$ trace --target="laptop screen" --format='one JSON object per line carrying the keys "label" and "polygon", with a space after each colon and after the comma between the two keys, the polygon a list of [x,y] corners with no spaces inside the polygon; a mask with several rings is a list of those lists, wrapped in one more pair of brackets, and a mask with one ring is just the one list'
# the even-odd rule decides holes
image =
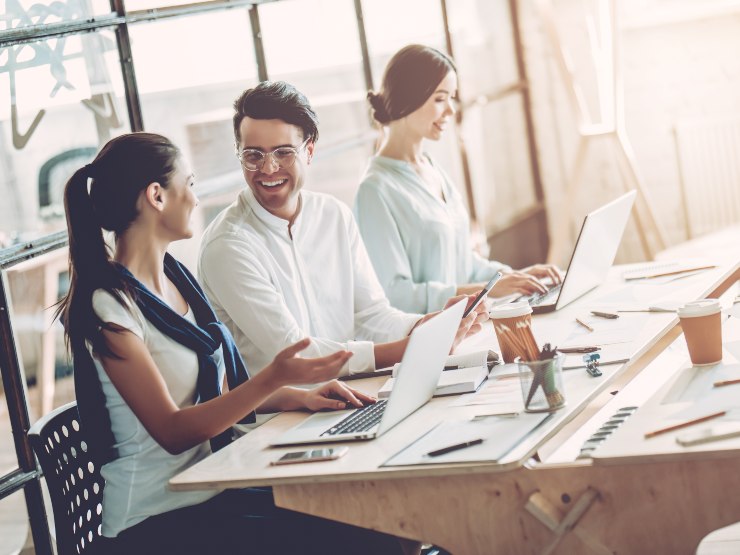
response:
{"label": "laptop screen", "polygon": [[604,282],[613,263],[636,197],[636,191],[630,191],[624,195],[588,214],[585,218],[572,255],[557,303],[557,309],[562,308]]}

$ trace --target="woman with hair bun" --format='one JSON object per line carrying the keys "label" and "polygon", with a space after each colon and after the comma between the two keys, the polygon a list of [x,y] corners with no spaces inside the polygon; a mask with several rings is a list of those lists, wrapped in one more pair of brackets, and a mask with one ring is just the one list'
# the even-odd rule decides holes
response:
{"label": "woman with hair bun", "polygon": [[405,311],[424,313],[439,310],[451,295],[476,293],[497,271],[502,270],[504,275],[493,288],[491,295],[499,297],[514,293],[529,294],[547,291],[540,278],[549,278],[554,284],[561,281],[560,271],[553,265],[536,265],[517,271],[499,262],[486,260],[473,251],[470,239],[470,223],[463,199],[447,175],[422,148],[425,140],[438,141],[454,116],[457,93],[457,71],[452,59],[436,49],[420,45],[409,45],[397,52],[386,66],[380,91],[367,93],[375,121],[386,130],[378,152],[370,161],[356,196],[354,211],[364,241],[379,278],[392,305]]}
{"label": "woman with hair bun", "polygon": [[[352,354],[342,350],[321,358],[301,358],[297,355],[310,344],[307,338],[285,349],[251,379],[227,328],[218,319],[194,277],[166,251],[171,242],[193,236],[189,220],[198,200],[192,189],[195,179],[177,147],[163,136],[147,133],[132,133],[110,140],[91,163],[77,170],[64,188],[70,255],[70,290],[58,308],[73,356],[75,387],[79,413],[91,453],[105,480],[102,508],[102,538],[94,537],[91,547],[105,554],[279,554],[402,553],[398,538],[275,507],[271,489],[177,492],[167,489],[171,478],[231,441],[233,424],[254,422],[254,411],[341,409],[375,400],[333,379]],[[113,232],[116,246],[109,252],[102,230]],[[287,386],[321,383],[310,390]]]}

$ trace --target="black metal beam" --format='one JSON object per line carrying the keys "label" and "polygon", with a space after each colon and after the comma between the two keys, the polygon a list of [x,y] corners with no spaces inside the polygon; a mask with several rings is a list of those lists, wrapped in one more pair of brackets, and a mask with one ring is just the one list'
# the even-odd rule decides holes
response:
{"label": "black metal beam", "polygon": [[362,0],[354,0],[354,4],[361,51],[363,67],[363,72],[365,83],[367,90],[374,90],[374,85],[368,43],[366,33],[362,4]]}
{"label": "black metal beam", "polygon": [[[463,176],[464,186],[466,193],[469,216],[472,224],[477,223],[478,219],[475,196],[475,192],[473,187],[469,159],[462,132],[462,126],[465,109],[461,104],[456,114],[456,124],[455,128]],[[446,49],[449,55],[454,58],[453,43],[449,23],[447,4],[446,0],[441,0],[441,8],[445,39]],[[461,92],[460,85],[458,82],[458,97],[461,98]]]}
{"label": "black metal beam", "polygon": [[[530,163],[536,200],[541,204],[544,200],[544,194],[540,171],[536,140],[532,112],[530,91],[528,85],[528,79],[524,57],[521,33],[519,26],[519,17],[517,0],[509,0],[510,12],[511,17],[517,69],[519,81],[525,85],[521,90],[523,108],[527,133],[527,141],[530,157]],[[545,228],[547,228],[547,213],[543,210],[543,216],[545,219]]]}
{"label": "black metal beam", "polygon": [[[9,289],[6,274],[3,270],[0,274],[0,368],[17,459],[21,473],[38,475],[36,460],[27,438],[30,423],[24,378],[10,319]],[[52,550],[47,518],[39,480],[35,479],[23,484],[36,554],[51,554]],[[24,479],[16,473],[12,473],[7,479],[2,479],[3,489],[15,491],[16,480]]]}
{"label": "black metal beam", "polygon": [[4,249],[0,250],[0,269],[7,269],[15,265],[65,246],[68,244],[67,231],[60,231],[43,237],[36,240],[8,247]]}
{"label": "black metal beam", "polygon": [[259,81],[266,81],[269,77],[267,69],[267,64],[265,56],[264,47],[262,40],[262,35],[258,10],[257,4],[250,6],[249,15],[252,32],[255,58],[258,72],[258,77]]}
{"label": "black metal beam", "polygon": [[96,16],[83,21],[76,20],[8,29],[0,31],[0,45],[6,47],[76,34],[95,31],[123,23],[123,18],[115,14]]}

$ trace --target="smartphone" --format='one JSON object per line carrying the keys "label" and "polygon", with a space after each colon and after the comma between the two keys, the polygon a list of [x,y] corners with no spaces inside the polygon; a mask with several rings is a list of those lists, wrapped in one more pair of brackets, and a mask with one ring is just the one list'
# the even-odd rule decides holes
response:
{"label": "smartphone", "polygon": [[271,465],[278,465],[298,463],[324,461],[337,459],[347,453],[349,447],[343,446],[342,447],[326,448],[292,452],[286,453],[279,458],[271,462]]}
{"label": "smartphone", "polygon": [[466,309],[463,315],[463,318],[467,317],[485,298],[499,279],[502,277],[502,272],[497,272],[486,285],[483,289],[474,300],[472,304]]}

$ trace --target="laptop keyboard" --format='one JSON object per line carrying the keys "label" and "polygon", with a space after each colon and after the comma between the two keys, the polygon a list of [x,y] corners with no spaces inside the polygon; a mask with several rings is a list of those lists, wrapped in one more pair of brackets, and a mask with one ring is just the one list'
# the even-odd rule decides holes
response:
{"label": "laptop keyboard", "polygon": [[387,404],[387,400],[380,400],[375,403],[356,410],[332,427],[321,434],[323,436],[329,436],[357,432],[364,432],[374,427],[379,423]]}
{"label": "laptop keyboard", "polygon": [[534,306],[551,304],[558,295],[562,287],[562,282],[549,289],[546,293],[534,293],[528,296],[523,296],[516,300],[527,300],[531,306]]}

